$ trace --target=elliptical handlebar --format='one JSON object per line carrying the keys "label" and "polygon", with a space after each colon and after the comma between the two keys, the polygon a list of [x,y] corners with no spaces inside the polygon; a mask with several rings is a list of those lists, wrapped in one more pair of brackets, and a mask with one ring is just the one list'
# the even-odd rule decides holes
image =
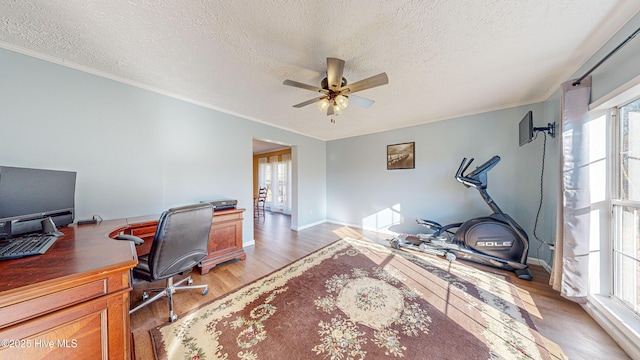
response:
{"label": "elliptical handlebar", "polygon": [[462,176],[462,175],[467,169],[474,159],[472,158],[470,159],[468,163],[466,163],[467,158],[465,156],[462,161],[456,173],[455,178],[457,179]]}
{"label": "elliptical handlebar", "polygon": [[464,174],[474,160],[472,157],[467,163],[467,158],[464,157],[455,175],[455,179],[467,187],[482,188],[486,188],[487,184],[487,180],[486,173],[496,165],[500,160],[499,156],[496,155],[475,169],[470,173]]}

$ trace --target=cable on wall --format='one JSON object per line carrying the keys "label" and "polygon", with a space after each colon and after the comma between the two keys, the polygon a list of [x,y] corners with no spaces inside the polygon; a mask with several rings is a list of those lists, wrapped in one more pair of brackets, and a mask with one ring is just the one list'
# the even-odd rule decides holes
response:
{"label": "cable on wall", "polygon": [[[539,252],[542,245],[547,245],[553,247],[555,244],[543,240],[538,236],[537,231],[540,216],[542,208],[543,201],[544,187],[543,188],[544,180],[545,159],[546,155],[547,136],[546,132],[542,131],[544,138],[543,148],[542,155],[542,163],[540,179],[540,193],[539,204],[536,215],[535,220],[533,233],[535,238],[540,242],[536,250],[539,258]],[[536,133],[536,139],[538,134]]]}

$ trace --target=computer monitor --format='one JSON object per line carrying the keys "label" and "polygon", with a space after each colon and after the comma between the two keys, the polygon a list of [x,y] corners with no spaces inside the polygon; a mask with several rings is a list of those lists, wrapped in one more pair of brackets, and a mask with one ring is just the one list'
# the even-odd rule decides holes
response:
{"label": "computer monitor", "polygon": [[73,223],[74,215],[76,172],[0,166],[0,238],[4,238],[42,230],[41,220],[51,217],[56,226],[61,227]]}
{"label": "computer monitor", "polygon": [[533,140],[534,132],[533,122],[532,115],[532,111],[528,111],[524,118],[520,121],[519,126],[519,146],[522,146],[532,141]]}

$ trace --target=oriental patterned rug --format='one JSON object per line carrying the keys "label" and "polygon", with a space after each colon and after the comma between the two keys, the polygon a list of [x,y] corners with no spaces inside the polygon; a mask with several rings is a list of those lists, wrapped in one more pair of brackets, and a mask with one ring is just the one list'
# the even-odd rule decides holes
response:
{"label": "oriental patterned rug", "polygon": [[393,249],[370,241],[345,238],[332,244],[258,280],[184,315],[176,321],[151,330],[155,354],[160,359],[235,359],[252,360],[275,359],[491,359],[551,359],[550,355],[514,287],[507,277],[481,271],[460,262],[449,262],[431,255]]}

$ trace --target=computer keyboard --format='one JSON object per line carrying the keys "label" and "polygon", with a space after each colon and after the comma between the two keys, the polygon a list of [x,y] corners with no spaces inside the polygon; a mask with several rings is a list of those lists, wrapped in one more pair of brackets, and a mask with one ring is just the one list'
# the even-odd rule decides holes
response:
{"label": "computer keyboard", "polygon": [[15,238],[0,242],[0,260],[6,260],[18,258],[26,256],[44,254],[53,244],[59,236],[51,234],[34,234],[32,235],[25,235],[21,237]]}

